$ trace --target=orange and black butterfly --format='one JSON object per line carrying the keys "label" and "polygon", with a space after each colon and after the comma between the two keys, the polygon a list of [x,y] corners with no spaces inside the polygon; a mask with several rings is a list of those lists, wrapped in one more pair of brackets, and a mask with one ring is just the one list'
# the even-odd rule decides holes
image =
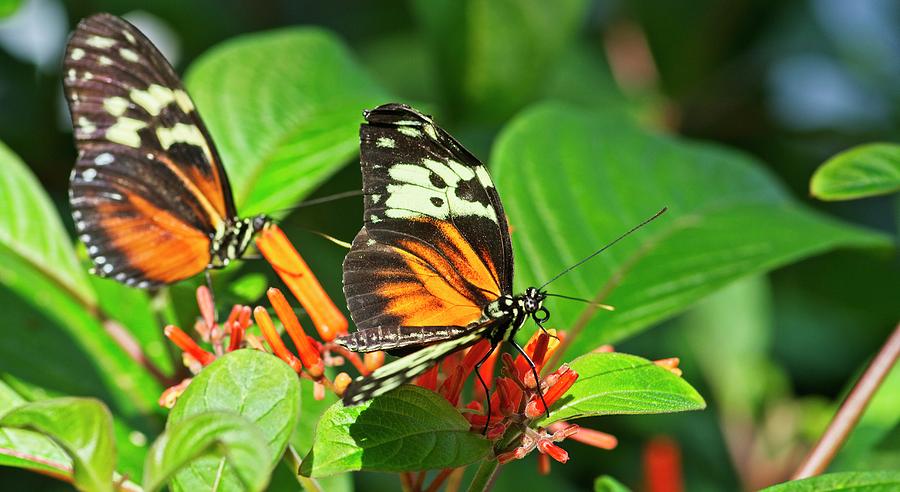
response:
{"label": "orange and black butterfly", "polygon": [[533,287],[518,295],[513,294],[513,255],[507,221],[500,198],[484,165],[428,116],[402,104],[387,104],[364,113],[366,123],[361,126],[361,163],[364,198],[364,225],[355,238],[343,264],[343,280],[349,311],[359,330],[336,341],[350,350],[364,352],[384,350],[402,357],[351,383],[342,397],[346,405],[357,404],[384,393],[415,378],[445,356],[486,338],[495,346],[505,340],[531,361],[513,338],[529,317],[540,326],[550,318],[544,305],[546,285],[614,243],[607,245],[537,288]]}
{"label": "orange and black butterfly", "polygon": [[135,287],[149,288],[182,280],[211,268],[220,268],[243,255],[255,233],[271,223],[265,215],[244,219],[238,217],[227,176],[207,130],[173,68],[151,42],[137,28],[119,17],[100,13],[81,21],[69,40],[64,60],[64,88],[72,119],[78,158],[70,178],[69,194],[75,226],[93,262],[95,273]]}

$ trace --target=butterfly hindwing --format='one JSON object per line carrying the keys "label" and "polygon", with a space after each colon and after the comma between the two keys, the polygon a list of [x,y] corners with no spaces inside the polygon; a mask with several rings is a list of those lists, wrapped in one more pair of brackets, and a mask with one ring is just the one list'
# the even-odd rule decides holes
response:
{"label": "butterfly hindwing", "polygon": [[404,105],[388,104],[365,113],[367,122],[361,126],[361,160],[365,209],[364,226],[353,242],[344,264],[344,288],[352,318],[360,330],[383,326],[465,326],[480,319],[485,306],[510,290],[512,283],[512,254],[505,214],[486,168],[470,153],[428,117]]}
{"label": "butterfly hindwing", "polygon": [[342,398],[344,405],[354,405],[362,403],[394,389],[412,380],[423,373],[443,358],[452,353],[470,346],[482,339],[495,320],[489,320],[455,337],[426,347],[391,362],[377,369],[370,376],[357,378],[348,386],[343,394]]}
{"label": "butterfly hindwing", "polygon": [[201,272],[210,261],[210,238],[225,221],[236,216],[230,187],[215,148],[196,109],[171,66],[147,38],[131,24],[113,15],[97,14],[80,22],[69,41],[64,62],[64,88],[73,123],[78,158],[70,180],[70,196],[76,227],[94,263],[96,273],[142,287],[177,281]]}

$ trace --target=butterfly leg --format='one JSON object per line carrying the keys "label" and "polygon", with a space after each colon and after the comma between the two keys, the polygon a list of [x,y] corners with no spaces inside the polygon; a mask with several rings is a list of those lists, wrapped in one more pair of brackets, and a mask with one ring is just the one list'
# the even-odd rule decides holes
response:
{"label": "butterfly leg", "polygon": [[[213,285],[211,277],[210,269],[206,269],[204,273],[205,273],[205,278],[208,289],[210,294],[211,304],[215,307],[215,296],[213,288]],[[217,321],[217,311],[215,308],[213,311],[214,321]]]}
{"label": "butterfly leg", "polygon": [[484,390],[487,409],[486,416],[486,422],[482,432],[485,436],[490,423],[491,413],[491,401],[489,388],[487,384],[480,373],[480,369],[482,365],[491,355],[494,351],[497,345],[497,342],[492,342],[490,350],[475,364],[475,373]]}
{"label": "butterfly leg", "polygon": [[525,359],[531,370],[537,386],[537,390],[545,410],[547,417],[549,417],[549,408],[547,405],[540,387],[540,379],[535,365],[530,356],[526,353],[522,347],[511,338],[510,338],[509,342]]}

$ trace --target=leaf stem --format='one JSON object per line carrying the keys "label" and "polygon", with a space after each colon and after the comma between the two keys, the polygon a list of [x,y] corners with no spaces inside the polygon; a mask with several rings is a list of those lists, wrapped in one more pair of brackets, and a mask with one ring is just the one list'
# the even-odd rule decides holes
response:
{"label": "leaf stem", "polygon": [[824,472],[848,436],[859,420],[868,404],[888,373],[892,368],[900,355],[900,323],[893,332],[857,382],[837,412],[819,441],[808,454],[793,476],[793,480],[814,476]]}
{"label": "leaf stem", "polygon": [[496,459],[485,459],[480,465],[469,487],[468,492],[487,492],[491,490],[494,484],[499,468],[499,461]]}

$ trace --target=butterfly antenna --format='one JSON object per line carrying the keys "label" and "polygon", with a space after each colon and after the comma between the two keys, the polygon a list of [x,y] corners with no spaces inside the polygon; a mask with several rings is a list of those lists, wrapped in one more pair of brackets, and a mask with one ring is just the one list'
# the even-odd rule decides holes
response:
{"label": "butterfly antenna", "polygon": [[546,296],[549,297],[556,297],[576,301],[582,302],[602,309],[610,311],[614,311],[616,309],[613,306],[592,301],[587,299],[559,294],[547,293]]}
{"label": "butterfly antenna", "polygon": [[274,211],[275,214],[292,211],[301,208],[317,205],[355,196],[361,196],[364,192],[361,190],[353,190],[349,191],[343,192],[333,194],[304,201],[294,206]]}
{"label": "butterfly antenna", "polygon": [[319,231],[303,228],[299,228],[305,231],[319,236],[335,244],[344,248],[349,249],[352,247],[351,243],[341,240],[332,236]]}
{"label": "butterfly antenna", "polygon": [[601,253],[632,233],[653,221],[667,211],[667,207],[664,207],[651,217],[647,219],[596,251],[564,270],[539,287],[538,290],[542,291],[549,284]]}

